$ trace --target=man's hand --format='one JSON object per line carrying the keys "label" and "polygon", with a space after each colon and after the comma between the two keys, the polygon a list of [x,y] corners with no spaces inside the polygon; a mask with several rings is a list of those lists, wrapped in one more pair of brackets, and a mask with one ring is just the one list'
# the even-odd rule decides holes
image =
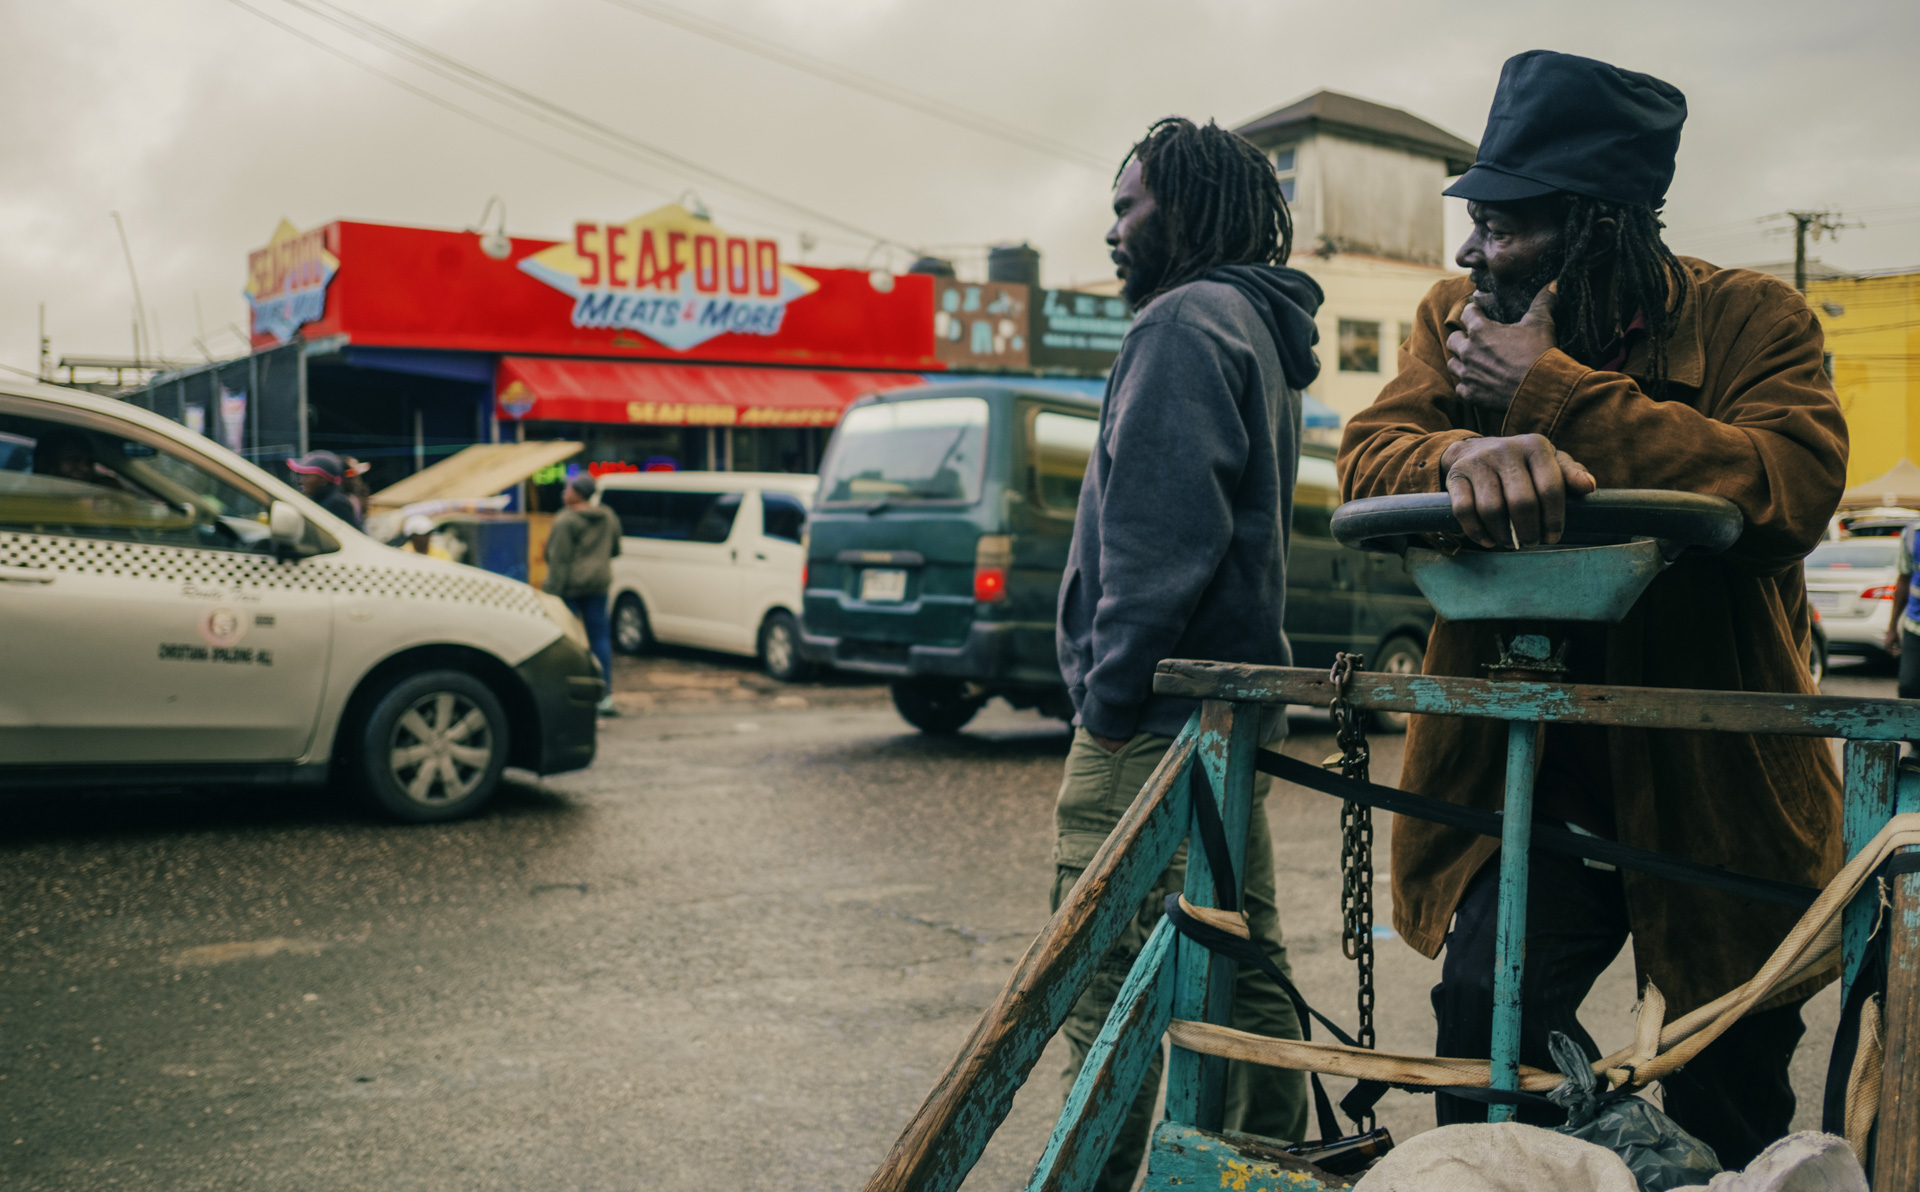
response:
{"label": "man's hand", "polygon": [[1890,657],[1897,658],[1901,655],[1901,633],[1898,610],[1896,608],[1894,617],[1883,637],[1883,648]]}
{"label": "man's hand", "polygon": [[1463,310],[1460,321],[1463,329],[1450,334],[1446,343],[1450,356],[1446,364],[1456,381],[1455,393],[1469,405],[1505,413],[1530,369],[1544,353],[1558,345],[1552,307],[1556,297],[1556,283],[1542,289],[1518,323],[1508,324],[1495,321],[1484,314],[1479,305],[1487,296],[1478,292]]}
{"label": "man's hand", "polygon": [[1485,547],[1519,547],[1559,541],[1565,525],[1565,502],[1567,494],[1584,495],[1597,489],[1597,482],[1588,470],[1540,435],[1461,439],[1447,448],[1441,460],[1453,512],[1467,538]]}

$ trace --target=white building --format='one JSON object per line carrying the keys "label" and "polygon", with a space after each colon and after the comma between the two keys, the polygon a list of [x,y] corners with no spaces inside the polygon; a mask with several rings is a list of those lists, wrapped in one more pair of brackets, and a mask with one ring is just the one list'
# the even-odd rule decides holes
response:
{"label": "white building", "polygon": [[1236,128],[1268,154],[1280,174],[1294,222],[1292,265],[1315,277],[1327,295],[1318,317],[1322,374],[1309,391],[1346,419],[1370,404],[1397,368],[1398,346],[1409,333],[1418,303],[1435,282],[1458,272],[1451,267],[1452,247],[1445,243],[1443,190],[1449,177],[1465,172],[1475,158],[1476,146],[1408,112],[1324,89]]}

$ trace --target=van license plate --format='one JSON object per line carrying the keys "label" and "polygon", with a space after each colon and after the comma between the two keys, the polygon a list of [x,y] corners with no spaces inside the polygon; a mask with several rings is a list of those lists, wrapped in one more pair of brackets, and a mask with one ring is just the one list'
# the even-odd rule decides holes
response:
{"label": "van license plate", "polygon": [[1811,592],[1810,596],[1811,602],[1814,607],[1823,611],[1834,611],[1838,605],[1838,593],[1830,592]]}
{"label": "van license plate", "polygon": [[864,569],[861,575],[860,599],[869,602],[900,602],[905,599],[907,574],[904,570],[890,569]]}

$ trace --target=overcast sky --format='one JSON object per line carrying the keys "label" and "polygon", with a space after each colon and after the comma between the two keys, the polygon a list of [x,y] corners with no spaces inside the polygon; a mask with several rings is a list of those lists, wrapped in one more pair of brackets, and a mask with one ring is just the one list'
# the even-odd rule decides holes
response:
{"label": "overcast sky", "polygon": [[122,213],[151,321],[167,354],[192,358],[202,328],[216,353],[237,348],[227,324],[245,328],[244,259],[284,217],[304,229],[339,217],[457,228],[475,223],[490,195],[504,199],[512,234],[561,238],[576,218],[628,218],[695,188],[723,226],[780,234],[796,256],[801,231],[817,237],[812,264],[879,262],[868,236],[965,252],[996,240],[1027,239],[1042,251],[1050,285],[1104,277],[1109,168],[1078,165],[1068,151],[1114,163],[1151,120],[1171,112],[1236,124],[1322,87],[1397,105],[1477,141],[1501,61],[1538,46],[1586,54],[1659,75],[1686,91],[1691,109],[1668,213],[1674,246],[1730,265],[1790,258],[1791,239],[1765,235],[1757,217],[1792,208],[1836,207],[1860,223],[1817,255],[1854,270],[1920,265],[1920,5],[1911,1],[1514,3],[1040,0],[674,0],[712,21],[1068,147],[1039,151],[948,123],[601,0],[336,0],[435,51],[806,211],[793,211],[712,177],[594,145],[493,104],[346,34],[290,0],[244,0],[256,10],[527,139],[482,126],[304,41],[229,0],[0,0],[0,171],[0,364],[34,367],[36,306],[44,301],[54,353],[130,353],[133,292],[109,211]]}

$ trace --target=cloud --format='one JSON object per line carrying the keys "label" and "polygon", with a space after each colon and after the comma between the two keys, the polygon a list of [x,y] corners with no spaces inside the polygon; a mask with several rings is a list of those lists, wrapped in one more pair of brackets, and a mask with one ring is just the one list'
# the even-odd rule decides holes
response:
{"label": "cloud", "polygon": [[[986,0],[936,7],[891,0],[713,0],[702,15],[1116,160],[1152,119],[1173,112],[1237,123],[1323,86],[1407,108],[1470,139],[1477,137],[1502,59],[1537,45],[1585,53],[1662,75],[1688,91],[1692,111],[1668,217],[1677,247],[1733,263],[1790,256],[1791,244],[1762,236],[1752,217],[1809,204],[1885,210],[1820,254],[1850,268],[1920,264],[1920,149],[1907,126],[1920,86],[1907,64],[1920,24],[1913,4],[1828,3],[1816,15],[1786,3],[1484,3],[1471,10],[1387,0],[1364,7],[1304,3]],[[619,181],[484,128],[334,58],[224,0],[78,1],[0,8],[0,94],[15,117],[1,128],[0,361],[30,366],[36,303],[46,301],[57,352],[129,351],[131,293],[108,211],[123,213],[146,297],[172,354],[188,355],[197,293],[209,328],[243,320],[244,256],[284,217],[305,228],[337,217],[463,227],[498,193],[515,234],[560,236],[575,218],[627,217],[693,186],[726,223],[794,238],[803,227],[822,238],[810,260],[858,264],[870,249],[861,239],[706,179],[620,156],[493,107],[343,35],[281,0],[247,1],[357,57],[634,182]],[[596,0],[520,6],[471,0],[420,0],[404,6],[341,2],[422,42],[704,165],[907,245],[964,246],[1024,238],[1043,250],[1049,281],[1104,277],[1108,178],[1099,172],[931,119]]]}

